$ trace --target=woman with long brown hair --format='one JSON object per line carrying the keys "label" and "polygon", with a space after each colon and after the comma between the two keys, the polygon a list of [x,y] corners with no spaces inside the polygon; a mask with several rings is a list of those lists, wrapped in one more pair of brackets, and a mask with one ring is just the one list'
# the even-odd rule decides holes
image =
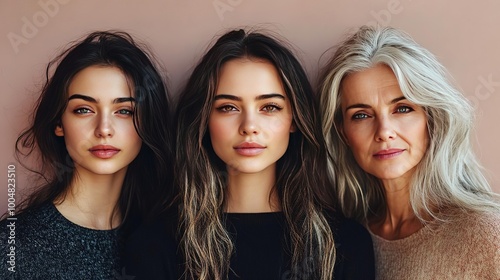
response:
{"label": "woman with long brown hair", "polygon": [[370,236],[360,225],[347,220],[338,219],[326,214],[321,195],[322,190],[328,187],[326,177],[326,155],[312,90],[304,70],[290,50],[277,40],[261,33],[236,30],[222,35],[196,66],[180,96],[176,116],[176,181],[179,188],[179,211],[169,216],[179,218],[165,218],[157,224],[146,226],[136,234],[129,247],[128,254],[129,273],[143,279],[322,279],[364,279],[373,276],[373,255]]}

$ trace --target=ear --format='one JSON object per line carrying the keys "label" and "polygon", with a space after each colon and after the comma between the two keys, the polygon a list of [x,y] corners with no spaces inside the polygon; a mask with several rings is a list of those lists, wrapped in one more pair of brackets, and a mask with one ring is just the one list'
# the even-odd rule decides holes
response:
{"label": "ear", "polygon": [[64,131],[61,124],[58,124],[55,129],[54,131],[56,136],[64,136]]}

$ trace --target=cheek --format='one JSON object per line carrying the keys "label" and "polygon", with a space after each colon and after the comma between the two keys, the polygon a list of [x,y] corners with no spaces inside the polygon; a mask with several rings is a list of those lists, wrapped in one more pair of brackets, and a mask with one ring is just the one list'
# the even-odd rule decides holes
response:
{"label": "cheek", "polygon": [[415,140],[416,138],[418,142],[414,143],[419,146],[420,152],[423,154],[425,154],[427,150],[429,145],[430,139],[427,127],[427,123],[425,122],[421,122],[418,126],[413,133],[414,137]]}
{"label": "cheek", "polygon": [[142,146],[142,140],[135,130],[134,128],[134,133],[133,135],[129,135],[131,136],[130,139],[132,139],[131,144],[135,149],[137,152],[137,154],[140,150]]}
{"label": "cheek", "polygon": [[[114,129],[118,129],[123,132],[122,134],[124,138],[130,146],[132,148],[136,151],[139,152],[142,145],[142,140],[139,135],[133,123],[134,122],[125,122],[120,124],[120,126],[118,126]],[[120,132],[119,131],[115,131],[115,134]]]}
{"label": "cheek", "polygon": [[273,131],[280,131],[285,130],[290,131],[292,123],[292,117],[288,115],[284,115],[280,116],[277,116],[273,118],[265,118],[261,121],[261,125],[268,130]]}
{"label": "cheek", "polygon": [[[280,139],[284,142],[288,142],[290,137],[292,121],[291,123],[291,119],[290,121],[277,121],[280,123],[275,123],[270,129],[272,133],[276,133]],[[289,145],[283,145],[285,148]]]}
{"label": "cheek", "polygon": [[219,132],[224,130],[224,126],[222,124],[221,126],[221,121],[216,118],[210,117],[208,125],[208,129],[211,134],[215,134],[219,133]]}
{"label": "cheek", "polygon": [[132,137],[139,137],[138,133],[134,125],[133,121],[126,121],[124,122],[119,122],[120,126],[117,126],[118,130],[119,129],[121,130],[116,132],[118,132],[123,131],[125,135],[129,135]]}
{"label": "cheek", "polygon": [[72,160],[78,164],[81,160],[81,153],[93,145],[92,144],[88,137],[85,129],[74,129],[74,127],[70,127],[66,126],[64,129],[64,140],[67,152]]}
{"label": "cheek", "polygon": [[211,141],[213,146],[217,146],[219,142],[220,143],[225,141],[225,136],[229,134],[229,129],[231,125],[228,121],[224,121],[220,118],[219,118],[212,116],[209,119],[208,128],[210,135]]}
{"label": "cheek", "polygon": [[288,139],[291,132],[295,130],[293,126],[292,116],[293,115],[289,114],[282,115],[270,118],[262,118],[259,123],[259,127],[263,130],[262,131],[264,138],[270,139],[274,137],[278,137],[282,139],[287,138]]}
{"label": "cheek", "polygon": [[363,146],[369,143],[370,143],[369,138],[368,128],[364,127],[364,128],[359,127],[347,126],[344,123],[344,127],[342,131],[344,135],[346,141],[349,146],[354,153],[358,151],[363,149]]}

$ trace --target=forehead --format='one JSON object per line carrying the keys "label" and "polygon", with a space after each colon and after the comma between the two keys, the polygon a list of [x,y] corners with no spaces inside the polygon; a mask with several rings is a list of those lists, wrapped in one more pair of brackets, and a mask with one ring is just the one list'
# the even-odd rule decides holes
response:
{"label": "forehead", "polygon": [[225,62],[221,69],[217,89],[217,93],[237,93],[244,94],[242,93],[264,94],[274,92],[284,93],[282,82],[278,72],[274,65],[266,60],[251,58],[240,58],[238,59],[233,59]]}
{"label": "forehead", "polygon": [[111,66],[102,66],[96,65],[84,68],[75,74],[68,87],[68,97],[74,94],[83,94],[94,97],[96,99],[104,99],[122,97],[129,97],[134,95],[134,93],[131,89],[131,84],[128,78],[121,69]]}
{"label": "forehead", "polygon": [[368,69],[352,73],[346,76],[342,82],[341,87],[341,100],[345,101],[356,100],[356,102],[367,101],[373,98],[393,98],[397,95],[402,96],[403,94],[400,89],[398,81],[392,70],[387,65],[379,64]]}

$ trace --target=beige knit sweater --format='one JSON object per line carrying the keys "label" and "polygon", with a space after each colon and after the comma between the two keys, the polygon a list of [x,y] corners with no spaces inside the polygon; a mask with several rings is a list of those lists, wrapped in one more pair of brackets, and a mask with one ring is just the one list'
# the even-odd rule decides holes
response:
{"label": "beige knit sweater", "polygon": [[400,240],[388,241],[371,233],[374,247],[376,275],[377,279],[482,279],[500,280],[500,214],[487,213],[483,214],[462,215],[464,217],[456,222],[441,225],[432,231],[429,226],[425,227],[408,237]]}

